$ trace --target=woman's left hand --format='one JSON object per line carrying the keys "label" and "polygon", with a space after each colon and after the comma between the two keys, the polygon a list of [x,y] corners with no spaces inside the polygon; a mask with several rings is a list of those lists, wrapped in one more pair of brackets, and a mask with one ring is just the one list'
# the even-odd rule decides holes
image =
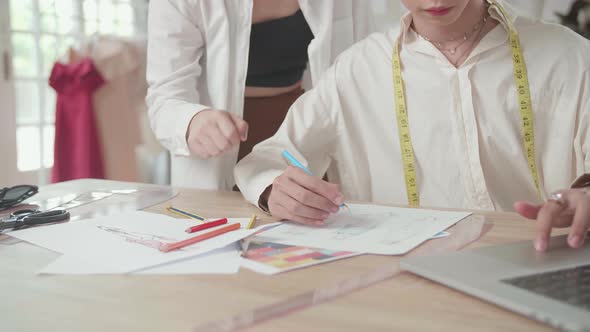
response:
{"label": "woman's left hand", "polygon": [[536,219],[537,223],[537,229],[535,243],[535,248],[539,251],[545,251],[547,248],[552,228],[558,228],[571,227],[568,239],[568,244],[573,248],[578,248],[582,246],[586,237],[590,224],[590,188],[586,188],[562,190],[553,194],[544,204],[536,205],[525,202],[519,202],[515,203],[514,207],[517,212],[526,218],[531,219]]}

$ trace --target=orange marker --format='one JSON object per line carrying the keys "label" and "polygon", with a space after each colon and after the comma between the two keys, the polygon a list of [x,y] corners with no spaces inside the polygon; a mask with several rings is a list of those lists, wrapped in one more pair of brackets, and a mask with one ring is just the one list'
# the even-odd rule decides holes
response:
{"label": "orange marker", "polygon": [[173,243],[164,244],[160,246],[159,250],[162,252],[167,252],[175,250],[197,243],[214,237],[231,231],[239,229],[242,226],[238,223],[234,223],[212,231],[199,235],[198,236],[181,241]]}

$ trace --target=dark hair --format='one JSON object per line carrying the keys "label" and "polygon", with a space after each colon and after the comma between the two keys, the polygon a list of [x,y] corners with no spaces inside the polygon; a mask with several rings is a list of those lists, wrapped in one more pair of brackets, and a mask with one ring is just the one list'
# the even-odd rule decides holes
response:
{"label": "dark hair", "polygon": [[570,28],[586,38],[590,39],[590,19],[586,22],[581,22],[580,17],[580,13],[584,11],[588,12],[590,18],[590,0],[576,0],[572,5],[568,13],[564,14],[556,13],[556,14],[560,19],[562,24]]}

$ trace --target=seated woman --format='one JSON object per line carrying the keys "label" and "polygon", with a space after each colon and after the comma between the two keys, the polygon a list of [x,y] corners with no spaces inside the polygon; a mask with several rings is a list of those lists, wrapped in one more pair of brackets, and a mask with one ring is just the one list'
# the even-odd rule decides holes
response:
{"label": "seated woman", "polygon": [[[571,247],[581,247],[590,223],[590,194],[586,188],[565,189],[577,178],[590,170],[590,43],[567,28],[519,16],[504,1],[466,0],[447,0],[444,7],[431,7],[429,0],[402,0],[410,12],[402,19],[401,30],[372,35],[342,54],[316,87],[295,102],[277,134],[257,146],[235,169],[237,183],[246,198],[276,216],[304,223],[321,224],[345,199],[390,204],[402,204],[487,210],[516,210],[526,217],[538,220],[538,234],[535,244],[538,250],[546,250],[551,228],[573,225],[569,238]],[[280,155],[286,149],[319,176],[327,172],[331,184],[294,167],[288,167]],[[589,184],[582,178],[578,185]]]}

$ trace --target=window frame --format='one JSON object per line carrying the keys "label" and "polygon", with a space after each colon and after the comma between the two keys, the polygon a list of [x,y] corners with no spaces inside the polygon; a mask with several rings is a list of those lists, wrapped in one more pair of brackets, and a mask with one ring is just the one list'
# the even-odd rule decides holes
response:
{"label": "window frame", "polygon": [[[127,4],[130,8],[125,8],[123,12],[131,13],[131,22],[126,19],[120,20],[120,15],[115,15],[104,24],[100,14],[88,15],[84,11],[85,0],[71,0],[72,10],[68,17],[71,26],[68,31],[60,30],[60,17],[55,2],[50,12],[56,25],[44,31],[42,26],[43,18],[40,8],[40,0],[31,0],[32,19],[27,29],[13,29],[11,22],[11,5],[14,0],[0,1],[0,53],[3,66],[0,79],[0,96],[4,102],[2,106],[7,108],[0,117],[0,140],[8,144],[0,144],[0,154],[7,157],[5,160],[10,161],[0,167],[0,179],[2,183],[11,178],[28,179],[29,183],[49,184],[52,164],[46,163],[48,154],[53,155],[53,151],[48,151],[54,144],[44,140],[46,130],[51,130],[55,125],[54,116],[48,116],[53,98],[47,98],[52,91],[48,87],[48,78],[51,68],[44,68],[47,61],[43,40],[49,36],[56,39],[48,41],[50,45],[55,45],[55,57],[64,56],[65,48],[78,45],[90,37],[85,31],[87,22],[94,21],[99,34],[102,26],[111,31],[122,24],[132,24],[124,29],[132,38],[145,38],[148,0],[95,0],[98,9],[103,1],[116,12],[121,4]],[[34,75],[20,75],[16,70],[14,62],[13,36],[19,34],[23,36],[30,35],[32,48],[31,66],[35,66]],[[18,143],[19,130],[33,127],[38,134],[38,140],[32,148],[39,155],[34,158],[38,168],[22,170],[18,167],[25,153],[34,153],[25,151],[31,149]],[[35,88],[39,99],[31,102],[32,107],[37,107],[31,119],[19,119],[17,92],[18,85],[25,82],[32,83],[30,88]],[[7,174],[7,178],[3,179],[2,173]]]}

